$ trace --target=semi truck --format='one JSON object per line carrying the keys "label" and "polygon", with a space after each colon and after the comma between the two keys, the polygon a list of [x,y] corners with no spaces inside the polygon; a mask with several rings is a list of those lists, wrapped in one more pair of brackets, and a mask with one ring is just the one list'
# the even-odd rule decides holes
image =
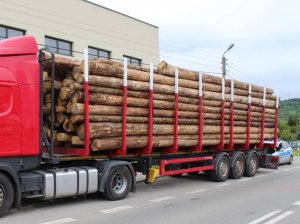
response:
{"label": "semi truck", "polygon": [[[89,147],[88,118],[89,114],[88,99],[88,68],[85,69],[84,97],[85,111],[85,143],[82,148],[64,147],[55,147],[53,143],[53,119],[50,125],[52,131],[49,138],[43,131],[43,60],[50,60],[53,65],[55,55],[51,53],[51,59],[43,59],[41,54],[47,48],[39,49],[33,36],[23,36],[0,41],[0,216],[7,214],[12,206],[20,209],[23,199],[54,200],[58,198],[69,197],[75,197],[100,192],[109,200],[119,200],[124,198],[131,192],[136,192],[136,172],[141,172],[146,175],[146,184],[153,180],[154,171],[158,170],[160,176],[179,176],[185,173],[197,173],[201,171],[209,172],[214,181],[225,181],[229,176],[235,179],[241,178],[245,175],[251,177],[255,175],[259,167],[274,168],[278,162],[278,157],[269,154],[268,149],[276,147],[278,120],[278,99],[276,107],[276,125],[274,133],[273,144],[264,144],[263,123],[261,129],[261,140],[259,144],[249,144],[227,147],[223,145],[207,149],[201,145],[202,125],[201,94],[199,94],[199,144],[191,149],[180,149],[176,143],[178,133],[174,132],[174,147],[170,150],[153,151],[151,143],[151,106],[149,106],[149,120],[148,147],[140,153],[134,153],[126,150],[126,131],[123,130],[121,149],[105,154],[92,153]],[[54,93],[51,97],[51,115],[54,116]],[[121,123],[126,130],[126,115]],[[248,117],[251,112],[251,101],[249,101]],[[88,60],[88,55],[85,51],[85,64]],[[53,78],[51,91],[54,91],[54,78]],[[247,135],[249,141],[250,132],[248,128]],[[54,77],[56,71],[51,71]],[[175,119],[175,129],[178,124]],[[126,110],[125,103],[122,110]],[[232,120],[230,126],[234,125]],[[230,137],[234,138],[232,132]]]}

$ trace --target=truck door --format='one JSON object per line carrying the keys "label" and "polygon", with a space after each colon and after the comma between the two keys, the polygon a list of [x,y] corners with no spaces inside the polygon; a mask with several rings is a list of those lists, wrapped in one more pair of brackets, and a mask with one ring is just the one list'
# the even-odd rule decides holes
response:
{"label": "truck door", "polygon": [[17,156],[21,154],[21,125],[20,110],[19,89],[18,84],[15,82],[13,74],[8,69],[4,67],[0,67],[0,157],[9,156]]}

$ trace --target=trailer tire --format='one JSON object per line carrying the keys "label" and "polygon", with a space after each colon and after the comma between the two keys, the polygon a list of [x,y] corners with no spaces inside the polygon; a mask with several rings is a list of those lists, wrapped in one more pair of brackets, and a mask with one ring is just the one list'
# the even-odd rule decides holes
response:
{"label": "trailer tire", "polygon": [[125,166],[119,166],[117,167],[113,167],[110,171],[105,184],[105,188],[103,193],[105,198],[112,201],[124,199],[128,194],[130,191],[132,187],[132,176],[130,170]]}
{"label": "trailer tire", "polygon": [[217,182],[223,182],[227,180],[230,172],[230,164],[229,159],[225,154],[219,157],[219,158],[217,157],[215,164],[215,170],[211,171],[210,175],[211,175],[212,180],[216,181]]}
{"label": "trailer tire", "polygon": [[248,177],[252,177],[256,174],[258,167],[258,159],[256,154],[255,153],[251,153],[248,158],[248,163],[246,165],[245,173],[244,175]]}
{"label": "trailer tire", "polygon": [[245,170],[245,161],[244,157],[241,153],[237,153],[233,156],[232,163],[232,168],[231,166],[229,177],[233,179],[239,179],[243,177]]}
{"label": "trailer tire", "polygon": [[1,173],[0,174],[0,218],[7,214],[11,207],[14,199],[14,189],[12,184],[10,180],[5,174]]}

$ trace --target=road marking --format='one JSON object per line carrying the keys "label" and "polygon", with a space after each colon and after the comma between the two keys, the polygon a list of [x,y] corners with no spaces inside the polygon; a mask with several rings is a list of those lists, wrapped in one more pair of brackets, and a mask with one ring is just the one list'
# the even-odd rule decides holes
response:
{"label": "road marking", "polygon": [[208,190],[206,189],[199,189],[197,190],[185,192],[187,194],[193,194],[203,192]]}
{"label": "road marking", "polygon": [[293,169],[286,169],[283,171],[291,171]]}
{"label": "road marking", "polygon": [[218,187],[223,187],[231,185],[231,183],[225,183],[216,185]]}
{"label": "road marking", "polygon": [[168,197],[164,197],[150,200],[148,201],[155,202],[159,202],[167,200],[173,199],[176,197],[170,196],[166,196]]}
{"label": "road marking", "polygon": [[64,218],[66,219],[61,219],[48,222],[40,223],[43,224],[61,224],[70,222],[77,221],[75,219],[71,218]]}
{"label": "road marking", "polygon": [[123,206],[110,209],[100,211],[100,212],[105,213],[111,213],[124,210],[128,209],[133,208],[133,206],[125,205],[127,206]]}
{"label": "road marking", "polygon": [[300,206],[300,200],[294,203],[293,204],[293,205],[297,205]]}
{"label": "road marking", "polygon": [[271,173],[276,174],[281,173],[281,171],[280,171],[276,171]]}
{"label": "road marking", "polygon": [[300,166],[296,166],[293,168],[299,169],[300,167]]}
{"label": "road marking", "polygon": [[263,177],[268,176],[266,175],[262,174],[264,175],[257,175],[256,177],[260,178]]}
{"label": "road marking", "polygon": [[281,210],[276,210],[274,211],[269,213],[247,224],[257,224],[277,214],[281,212]]}
{"label": "road marking", "polygon": [[294,211],[288,211],[280,215],[265,223],[266,224],[272,224],[276,223],[281,220],[294,213]]}
{"label": "road marking", "polygon": [[243,179],[239,179],[236,181],[243,182],[251,180],[251,178],[241,178]]}

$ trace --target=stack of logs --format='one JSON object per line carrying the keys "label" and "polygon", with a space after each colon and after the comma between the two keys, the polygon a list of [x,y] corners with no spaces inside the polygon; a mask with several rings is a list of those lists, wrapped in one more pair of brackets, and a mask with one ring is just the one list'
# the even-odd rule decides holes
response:
{"label": "stack of logs", "polygon": [[[100,59],[89,60],[89,116],[91,151],[120,149],[122,140],[122,116],[123,94],[122,90],[123,78],[123,64],[118,62]],[[83,62],[62,58],[56,56],[55,63],[56,76],[55,81],[55,141],[57,145],[70,146],[79,146],[84,145],[84,100],[83,87],[84,77],[83,73],[84,69]],[[128,65],[128,73],[127,136],[127,149],[140,149],[146,147],[148,142],[149,73],[149,68]],[[175,98],[174,93],[175,75],[175,68],[162,61],[154,72],[153,148],[172,147],[174,143],[174,118]],[[178,147],[192,147],[197,145],[198,141],[199,95],[199,76],[197,72],[179,69],[179,78]],[[203,146],[214,146],[220,144],[221,120],[221,103],[222,81],[220,77],[203,74]],[[249,84],[240,82],[234,80],[234,145],[242,145],[246,143],[247,112],[248,108]],[[260,142],[261,123],[262,119],[263,87],[251,85],[251,115],[250,144],[256,144]],[[275,127],[275,113],[276,99],[271,89],[266,89],[266,101],[264,138],[273,138]],[[231,80],[225,80],[225,111],[224,144],[228,144],[230,137],[229,133],[230,127],[230,102]],[[45,124],[50,120],[49,111],[49,100],[52,96],[48,92],[50,85],[46,74],[50,72],[50,65],[45,63],[44,81],[45,103],[44,110],[45,130],[49,135],[49,127]]]}

